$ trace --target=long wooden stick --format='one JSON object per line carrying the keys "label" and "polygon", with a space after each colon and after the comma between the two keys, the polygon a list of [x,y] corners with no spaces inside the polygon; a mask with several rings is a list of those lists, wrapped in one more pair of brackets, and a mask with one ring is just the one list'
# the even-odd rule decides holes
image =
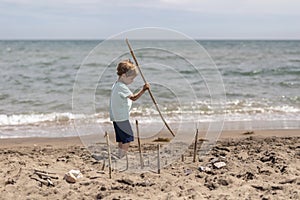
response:
{"label": "long wooden stick", "polygon": [[[161,118],[165,125],[173,136],[175,137],[175,134],[174,133],[169,126],[162,115],[157,103],[150,89],[148,91],[153,102]],[[132,49],[129,43],[128,39],[126,39],[126,44],[127,42],[128,47],[133,58],[138,69],[145,84],[147,83],[147,82],[141,70],[141,68],[140,68],[136,58]]]}
{"label": "long wooden stick", "polygon": [[109,167],[109,177],[111,180],[112,176],[111,173],[112,175],[112,170],[111,157],[110,144],[109,140],[109,136],[107,132],[105,132],[106,141],[107,143],[108,153]]}
{"label": "long wooden stick", "polygon": [[138,147],[140,158],[140,162],[142,170],[144,167],[144,163],[142,153],[140,139],[139,131],[138,120],[136,120],[136,127],[137,131],[138,143]]}
{"label": "long wooden stick", "polygon": [[198,138],[198,129],[197,127],[196,131],[194,145],[193,161],[194,162],[196,162],[197,146]]}
{"label": "long wooden stick", "polygon": [[160,174],[161,167],[160,166],[160,144],[157,144],[157,162],[158,174]]}
{"label": "long wooden stick", "polygon": [[39,176],[50,178],[56,179],[60,179],[59,178],[58,176],[53,176],[46,173],[42,173],[42,172],[35,171],[34,173],[38,175]]}

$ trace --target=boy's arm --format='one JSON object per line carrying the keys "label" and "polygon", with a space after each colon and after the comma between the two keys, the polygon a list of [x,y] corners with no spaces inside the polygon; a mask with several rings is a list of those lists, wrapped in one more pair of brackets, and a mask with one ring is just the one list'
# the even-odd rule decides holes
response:
{"label": "boy's arm", "polygon": [[146,90],[150,89],[150,86],[147,82],[140,91],[135,94],[133,94],[127,97],[133,101],[135,101],[141,97],[145,92]]}

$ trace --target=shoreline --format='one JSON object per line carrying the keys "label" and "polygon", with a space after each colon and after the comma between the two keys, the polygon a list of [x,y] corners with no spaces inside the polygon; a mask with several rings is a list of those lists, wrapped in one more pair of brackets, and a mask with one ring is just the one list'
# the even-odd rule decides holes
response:
{"label": "shoreline", "polygon": [[[68,137],[35,137],[13,138],[6,138],[0,139],[0,149],[4,147],[18,146],[22,146],[39,145],[45,146],[49,145],[58,146],[72,145],[83,146],[83,142],[81,140],[79,136],[72,136]],[[226,139],[230,139],[245,138],[250,136],[266,138],[267,137],[295,137],[300,136],[300,130],[296,129],[292,129],[286,130],[287,129],[279,130],[268,130],[250,131],[244,130],[246,131],[240,131],[236,130],[232,131],[224,131],[221,133],[217,142]],[[161,135],[163,137],[169,138],[170,135],[169,132],[164,131]],[[206,133],[200,131],[198,139],[204,139],[204,134]],[[152,142],[155,137],[151,137],[151,138],[144,141],[145,143]],[[136,139],[133,143],[136,143]]]}

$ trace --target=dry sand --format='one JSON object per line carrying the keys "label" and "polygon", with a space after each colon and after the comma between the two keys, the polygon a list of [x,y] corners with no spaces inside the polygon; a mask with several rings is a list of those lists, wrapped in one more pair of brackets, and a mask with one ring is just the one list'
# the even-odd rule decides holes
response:
{"label": "dry sand", "polygon": [[[0,140],[0,199],[38,199],[159,199],[279,199],[300,199],[300,130],[295,130],[257,131],[251,134],[237,131],[223,133],[216,146],[202,159],[193,163],[193,146],[184,154],[184,162],[180,159],[169,166],[161,170],[161,175],[153,172],[135,173],[113,171],[109,180],[108,167],[103,168],[102,161],[96,161],[81,143],[80,138],[51,138],[4,139]],[[59,178],[51,180],[54,186],[43,185],[35,179],[41,178],[34,174],[34,169],[54,173],[49,175]],[[76,183],[71,184],[63,180],[64,174],[72,169],[79,169],[83,176]],[[218,169],[212,165],[217,162],[223,162],[227,165]],[[147,146],[154,149],[157,144],[148,141]],[[131,144],[131,151],[137,151],[137,144]],[[197,146],[201,146],[202,139],[200,137]],[[198,170],[200,168],[205,169],[205,171]]]}

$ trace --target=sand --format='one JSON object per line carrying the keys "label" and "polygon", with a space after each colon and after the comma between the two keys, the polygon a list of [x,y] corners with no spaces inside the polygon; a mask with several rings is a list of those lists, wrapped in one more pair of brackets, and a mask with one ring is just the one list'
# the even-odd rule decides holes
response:
{"label": "sand", "polygon": [[[223,199],[300,199],[300,130],[295,130],[266,131],[244,132],[240,131],[224,132],[214,148],[204,157],[193,163],[193,145],[186,151],[183,158],[162,169],[160,174],[153,172],[133,173],[113,171],[111,180],[109,176],[109,171],[107,165],[103,170],[103,162],[95,160],[90,153],[82,144],[79,138],[42,138],[0,139],[0,199],[95,199]],[[81,170],[82,177],[72,184],[63,179],[65,173],[73,169]],[[34,175],[35,170],[50,172],[53,178],[49,179],[53,185],[41,184],[39,175]],[[156,143],[148,140],[147,144],[143,143],[143,147],[156,149]],[[137,151],[137,145],[132,143],[130,151]],[[226,165],[217,169],[218,163]],[[198,147],[201,146],[201,136],[198,141]]]}

